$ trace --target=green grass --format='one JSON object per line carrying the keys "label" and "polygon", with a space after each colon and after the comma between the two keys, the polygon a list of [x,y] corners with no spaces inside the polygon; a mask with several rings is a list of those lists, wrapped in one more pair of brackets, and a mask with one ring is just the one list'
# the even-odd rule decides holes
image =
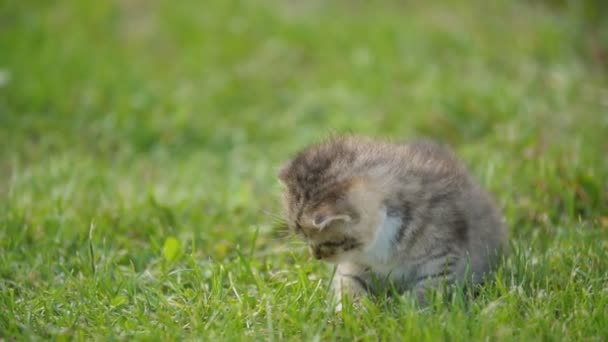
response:
{"label": "green grass", "polygon": [[[421,1],[165,1],[36,1],[4,0],[0,5],[0,339],[153,340],[211,339],[314,340],[607,340],[608,329],[608,24],[598,17],[590,24],[577,2],[525,1],[447,1],[435,5]],[[309,258],[303,244],[276,231],[272,214],[280,212],[276,168],[296,150],[337,131],[400,139],[427,135],[451,144],[479,180],[494,193],[510,225],[512,253],[475,300],[456,293],[423,310],[412,305],[407,295],[388,302],[382,299],[365,300],[362,309],[348,306],[339,316],[333,313],[327,294],[331,269]]]}

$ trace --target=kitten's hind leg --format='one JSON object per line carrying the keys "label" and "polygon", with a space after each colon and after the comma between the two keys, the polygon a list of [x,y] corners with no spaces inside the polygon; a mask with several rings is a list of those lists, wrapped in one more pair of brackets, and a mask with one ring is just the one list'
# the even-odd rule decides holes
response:
{"label": "kitten's hind leg", "polygon": [[413,285],[412,292],[416,295],[419,305],[424,306],[428,305],[428,293],[429,289],[439,289],[443,286],[452,284],[457,280],[458,268],[457,258],[453,255],[448,255],[440,258],[430,259],[420,266],[413,281]]}

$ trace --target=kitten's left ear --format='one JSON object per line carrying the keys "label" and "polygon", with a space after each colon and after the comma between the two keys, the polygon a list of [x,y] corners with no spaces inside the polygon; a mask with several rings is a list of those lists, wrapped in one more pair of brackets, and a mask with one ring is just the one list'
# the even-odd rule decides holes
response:
{"label": "kitten's left ear", "polygon": [[320,230],[324,229],[326,227],[332,223],[337,221],[350,222],[352,219],[350,215],[342,214],[331,214],[317,213],[313,219],[313,225]]}
{"label": "kitten's left ear", "polygon": [[290,168],[290,163],[286,163],[288,164],[282,166],[279,171],[277,175],[277,177],[280,183],[285,184],[287,183],[287,180]]}

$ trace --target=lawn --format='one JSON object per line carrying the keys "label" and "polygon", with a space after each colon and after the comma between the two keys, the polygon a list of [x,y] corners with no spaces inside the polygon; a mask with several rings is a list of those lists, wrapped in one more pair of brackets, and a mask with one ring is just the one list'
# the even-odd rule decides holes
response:
{"label": "lawn", "polygon": [[[41,1],[4,0],[0,4],[0,340],[68,339],[85,340],[417,340],[539,340],[606,341],[608,337],[608,23],[589,2],[503,0],[499,1],[401,1],[187,0]],[[510,228],[511,251],[492,280],[472,299],[462,292],[438,293],[429,308],[416,307],[409,296],[365,300],[360,307],[346,306],[342,313],[334,314],[327,292],[332,268],[310,259],[304,245],[281,230],[277,220],[280,188],[275,176],[279,166],[297,150],[328,135],[347,132],[398,140],[426,136],[449,143],[479,181],[496,196]]]}

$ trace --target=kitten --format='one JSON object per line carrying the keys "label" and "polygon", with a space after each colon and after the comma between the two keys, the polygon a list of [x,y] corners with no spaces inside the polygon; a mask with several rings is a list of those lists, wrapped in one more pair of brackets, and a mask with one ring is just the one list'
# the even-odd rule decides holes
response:
{"label": "kitten", "polygon": [[355,297],[368,292],[376,293],[392,288],[401,292],[411,290],[417,295],[419,301],[424,302],[426,289],[465,280],[467,276],[475,283],[480,283],[494,265],[507,244],[507,231],[499,213],[487,194],[471,177],[450,151],[429,142],[398,145],[356,137],[337,137],[303,150],[280,171],[279,179],[285,186],[283,201],[289,227],[309,244],[309,251],[315,258],[338,265],[333,287],[339,299],[343,294]]}

